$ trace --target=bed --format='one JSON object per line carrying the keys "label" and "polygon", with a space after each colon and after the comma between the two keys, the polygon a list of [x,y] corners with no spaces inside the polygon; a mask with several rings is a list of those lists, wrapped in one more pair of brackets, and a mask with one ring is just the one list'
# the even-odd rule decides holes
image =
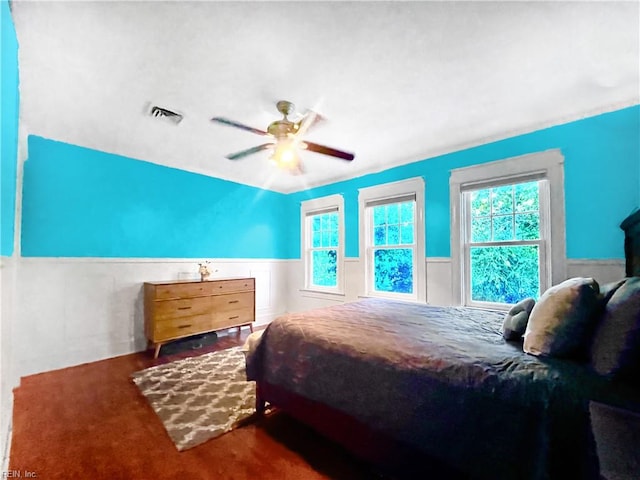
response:
{"label": "bed", "polygon": [[638,388],[597,373],[586,362],[526,354],[521,341],[505,341],[501,329],[505,313],[462,307],[438,307],[423,304],[373,298],[279,317],[250,346],[247,355],[247,378],[257,382],[257,409],[263,411],[266,403],[281,409],[339,443],[361,457],[406,478],[551,479],[600,479],[598,459],[589,413],[589,401],[596,400],[605,404],[640,410]]}

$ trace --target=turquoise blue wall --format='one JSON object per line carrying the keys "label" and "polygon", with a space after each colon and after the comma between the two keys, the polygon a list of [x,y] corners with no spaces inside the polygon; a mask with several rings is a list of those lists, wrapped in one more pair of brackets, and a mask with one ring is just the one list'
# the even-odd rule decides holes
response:
{"label": "turquoise blue wall", "polygon": [[23,256],[217,258],[286,258],[288,243],[285,237],[284,218],[281,214],[287,203],[286,195],[54,141],[31,135],[28,140],[28,158],[24,165],[21,250]]}
{"label": "turquoise blue wall", "polygon": [[[287,195],[203,176],[33,136],[29,137],[29,156],[24,168],[22,235],[23,256],[218,258],[300,258],[300,201],[337,193],[345,196],[346,256],[358,257],[358,189],[417,176],[425,178],[426,254],[432,257],[450,257],[449,173],[453,169],[555,148],[560,149],[565,157],[565,186],[567,253],[568,258],[604,259],[623,258],[623,239],[619,224],[640,202],[640,105],[456,152],[317,188]],[[14,225],[3,216],[3,230]],[[5,154],[3,141],[3,179],[4,183]],[[12,167],[15,179],[15,161],[5,167]]]}
{"label": "turquoise blue wall", "polygon": [[0,256],[9,256],[13,255],[15,209],[17,151],[19,106],[18,75],[18,45],[14,26],[7,0],[2,0],[0,8],[1,24],[2,31],[1,36],[2,46],[1,55],[1,145],[0,178]]}
{"label": "turquoise blue wall", "polygon": [[588,118],[425,160],[326,186],[292,194],[288,215],[290,220],[288,227],[289,249],[293,258],[300,258],[300,233],[299,204],[303,200],[338,193],[345,195],[346,256],[358,257],[358,189],[421,175],[425,179],[426,255],[433,257],[450,257],[449,174],[453,169],[551,149],[560,149],[565,157],[565,190],[567,257],[579,259],[600,259],[623,258],[623,235],[618,225],[640,202],[640,105]]}

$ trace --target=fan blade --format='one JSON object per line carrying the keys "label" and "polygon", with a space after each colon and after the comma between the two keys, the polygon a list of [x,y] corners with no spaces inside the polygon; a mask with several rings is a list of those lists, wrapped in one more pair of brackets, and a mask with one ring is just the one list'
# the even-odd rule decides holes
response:
{"label": "fan blade", "polygon": [[237,160],[246,156],[274,147],[274,143],[266,143],[261,145],[232,154],[226,156],[227,159],[232,160]]}
{"label": "fan blade", "polygon": [[321,115],[316,112],[312,110],[308,110],[305,114],[300,120],[296,122],[296,135],[301,137],[305,134],[308,129],[325,120]]}
{"label": "fan blade", "polygon": [[306,145],[307,150],[343,159],[348,161],[352,161],[355,157],[352,153],[342,151],[325,146],[305,141],[302,142]]}
{"label": "fan blade", "polygon": [[255,133],[259,135],[268,136],[269,134],[265,131],[254,128],[238,122],[233,121],[223,117],[212,117],[211,121],[238,128]]}

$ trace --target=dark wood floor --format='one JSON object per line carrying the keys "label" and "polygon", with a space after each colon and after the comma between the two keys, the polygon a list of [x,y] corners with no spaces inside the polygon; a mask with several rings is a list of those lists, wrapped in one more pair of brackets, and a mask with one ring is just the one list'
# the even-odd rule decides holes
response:
{"label": "dark wood floor", "polygon": [[151,352],[138,353],[23,378],[20,386],[14,391],[14,414],[10,469],[22,472],[33,472],[41,479],[58,479],[83,478],[95,480],[134,479],[309,479],[364,479],[381,478],[368,466],[353,458],[340,448],[278,411],[255,423],[236,430],[185,452],[178,452],[153,411],[130,378],[131,373],[155,365],[243,344],[249,332],[244,330],[238,337],[235,333],[222,334],[210,345],[167,354],[154,361]]}

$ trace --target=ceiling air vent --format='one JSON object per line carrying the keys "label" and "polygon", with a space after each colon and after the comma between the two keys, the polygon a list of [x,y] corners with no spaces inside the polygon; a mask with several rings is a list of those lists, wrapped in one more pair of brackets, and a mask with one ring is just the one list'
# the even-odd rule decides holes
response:
{"label": "ceiling air vent", "polygon": [[168,121],[175,124],[179,124],[183,119],[183,115],[158,106],[153,106],[150,110],[150,116]]}

